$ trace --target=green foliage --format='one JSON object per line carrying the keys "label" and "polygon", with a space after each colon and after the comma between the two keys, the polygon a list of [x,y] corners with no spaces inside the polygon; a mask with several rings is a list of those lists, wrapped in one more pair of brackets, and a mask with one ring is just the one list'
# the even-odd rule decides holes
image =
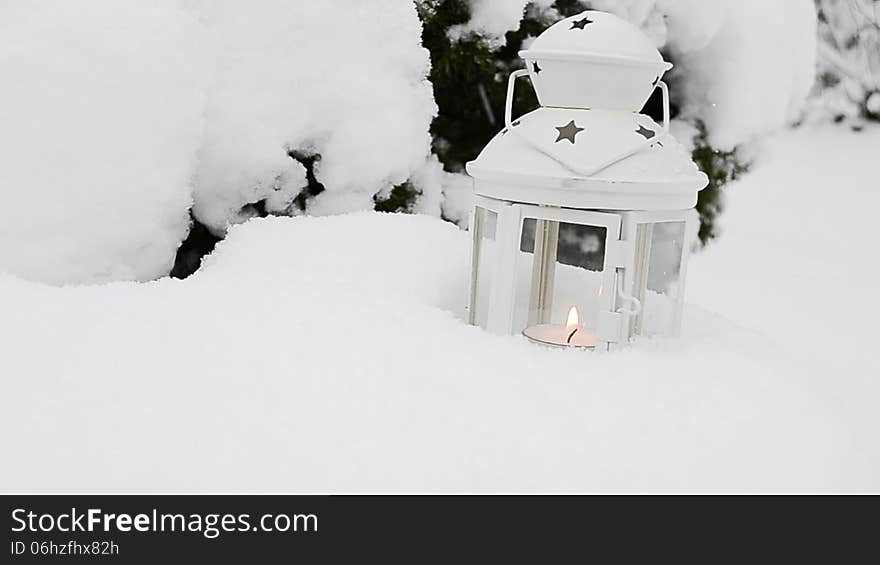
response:
{"label": "green foliage", "polygon": [[[431,54],[432,68],[430,76],[439,113],[431,128],[435,151],[446,170],[455,172],[462,171],[465,163],[475,158],[483,147],[502,127],[506,94],[507,77],[511,71],[522,66],[518,53],[525,37],[537,35],[553,22],[544,20],[536,13],[525,16],[518,30],[507,33],[505,45],[495,48],[476,33],[452,40],[449,36],[449,28],[467,23],[470,18],[469,4],[464,0],[443,0],[419,2],[419,11],[423,21],[423,44]],[[517,115],[536,108],[537,101],[531,89],[521,88],[516,91],[513,112]],[[574,3],[568,0],[564,4]]]}
{"label": "green foliage", "polygon": [[197,221],[190,212],[190,230],[188,236],[178,249],[170,276],[174,278],[181,279],[188,277],[199,269],[203,257],[212,252],[216,244],[222,238],[210,232],[207,227]]}
{"label": "green foliage", "polygon": [[723,198],[722,189],[724,185],[735,180],[742,174],[748,171],[749,165],[738,154],[737,150],[723,151],[714,148],[708,143],[706,125],[701,121],[697,121],[698,134],[694,139],[695,147],[692,153],[692,157],[699,167],[709,178],[709,185],[699,193],[697,207],[700,219],[699,240],[704,245],[717,236],[715,221],[723,208]]}
{"label": "green foliage", "polygon": [[411,183],[407,181],[394,187],[386,198],[382,198],[377,195],[374,199],[374,210],[381,212],[412,212],[413,206],[419,193]]}

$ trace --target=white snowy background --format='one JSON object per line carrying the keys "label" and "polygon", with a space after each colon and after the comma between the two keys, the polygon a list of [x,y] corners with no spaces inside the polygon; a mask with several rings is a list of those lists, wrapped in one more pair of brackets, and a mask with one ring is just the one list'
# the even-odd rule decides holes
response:
{"label": "white snowy background", "polygon": [[[719,239],[691,259],[683,337],[651,341],[611,354],[545,350],[516,337],[495,337],[462,322],[468,272],[468,236],[456,226],[436,218],[442,205],[467,206],[467,189],[430,157],[429,125],[435,113],[416,11],[408,0],[302,2],[34,0],[0,6],[0,485],[1,491],[875,491],[880,489],[880,357],[877,353],[877,232],[879,127],[857,132],[816,119],[794,130],[815,77],[817,33],[812,2],[649,0],[593,3],[640,24],[660,46],[674,50],[689,81],[684,112],[706,119],[717,147],[744,146],[755,159],[751,172],[730,186]],[[322,153],[317,175],[327,188],[302,216],[248,220],[247,204],[259,199],[287,211],[306,174],[287,150]],[[165,277],[189,225],[189,212],[225,238],[198,273],[183,281]],[[474,0],[474,19],[465,27],[496,37],[517,26],[525,0]],[[423,193],[417,216],[372,213],[372,198],[409,177]]]}

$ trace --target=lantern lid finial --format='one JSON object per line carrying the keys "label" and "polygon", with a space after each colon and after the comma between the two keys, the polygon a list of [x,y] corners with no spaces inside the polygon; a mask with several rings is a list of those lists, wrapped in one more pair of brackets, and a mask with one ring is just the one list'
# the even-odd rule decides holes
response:
{"label": "lantern lid finial", "polygon": [[623,64],[655,66],[670,68],[671,64],[664,62],[661,55],[649,37],[636,26],[611,13],[592,11],[586,11],[581,14],[564,19],[551,26],[537,37],[528,49],[519,52],[523,58],[532,58],[546,56],[554,56],[572,58],[599,58]]}
{"label": "lantern lid finial", "polygon": [[673,65],[665,62],[649,37],[637,27],[613,14],[594,11],[587,11],[556,23],[539,35],[529,48],[518,53],[524,60],[541,105],[546,107],[597,108],[639,111],[662,76]]}

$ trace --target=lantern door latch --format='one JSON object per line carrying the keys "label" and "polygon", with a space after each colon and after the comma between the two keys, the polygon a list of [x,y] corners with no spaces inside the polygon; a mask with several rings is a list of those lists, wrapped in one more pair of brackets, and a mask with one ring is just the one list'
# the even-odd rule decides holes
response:
{"label": "lantern door latch", "polygon": [[627,294],[624,290],[624,274],[623,269],[618,269],[616,296],[618,305],[615,312],[630,316],[634,316],[640,314],[642,308],[642,304],[640,300],[634,296]]}
{"label": "lantern door latch", "polygon": [[627,259],[631,254],[633,250],[632,242],[628,240],[618,239],[609,239],[606,241],[605,256],[605,268],[624,268],[627,263]]}

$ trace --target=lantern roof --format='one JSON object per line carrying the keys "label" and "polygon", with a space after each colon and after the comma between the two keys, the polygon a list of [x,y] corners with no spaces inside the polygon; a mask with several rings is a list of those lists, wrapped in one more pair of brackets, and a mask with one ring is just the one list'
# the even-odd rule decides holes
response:
{"label": "lantern roof", "polygon": [[688,151],[670,135],[661,135],[665,129],[647,115],[614,110],[591,110],[560,108],[540,108],[519,118],[503,129],[491,140],[475,160],[467,164],[467,172],[478,181],[475,186],[477,194],[512,201],[568,207],[603,209],[686,209],[696,205],[697,192],[708,184],[708,178],[694,164]]}

